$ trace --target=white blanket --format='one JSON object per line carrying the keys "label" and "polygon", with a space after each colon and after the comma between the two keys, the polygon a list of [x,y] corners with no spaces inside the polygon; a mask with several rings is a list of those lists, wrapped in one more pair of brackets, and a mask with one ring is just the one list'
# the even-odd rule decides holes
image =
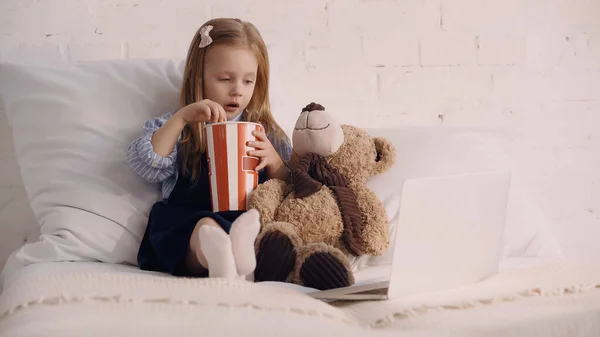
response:
{"label": "white blanket", "polygon": [[[600,314],[600,265],[579,265],[563,263],[522,268],[508,268],[497,275],[474,285],[450,290],[424,294],[417,294],[400,299],[379,302],[371,301],[333,304],[355,318],[361,326],[367,325],[378,329],[401,328],[461,327],[467,330],[474,328],[499,329],[511,326],[515,321],[526,325],[530,323],[538,327],[557,322],[552,312],[564,315],[565,321],[560,323],[570,324],[568,315],[580,311],[586,314]],[[595,324],[600,337],[600,320],[596,319]],[[585,325],[590,328],[591,323]]]}
{"label": "white blanket", "polygon": [[[473,286],[386,301],[322,303],[294,290],[269,284],[209,279],[186,279],[142,272],[132,267],[93,264],[75,265],[61,264],[29,266],[13,277],[0,297],[0,336],[92,336],[99,335],[122,336],[225,335],[290,336],[341,335],[374,336],[391,334],[395,336],[597,336],[600,332],[600,266],[564,265],[541,266],[522,269],[507,268],[500,274]],[[71,271],[76,265],[80,271]]]}

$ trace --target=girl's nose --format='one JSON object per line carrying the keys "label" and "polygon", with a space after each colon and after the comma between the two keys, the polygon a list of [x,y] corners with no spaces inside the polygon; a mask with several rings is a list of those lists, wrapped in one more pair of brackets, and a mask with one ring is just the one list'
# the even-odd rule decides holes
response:
{"label": "girl's nose", "polygon": [[241,88],[241,84],[237,83],[235,83],[232,88],[231,91],[231,95],[234,96],[241,96],[242,94]]}

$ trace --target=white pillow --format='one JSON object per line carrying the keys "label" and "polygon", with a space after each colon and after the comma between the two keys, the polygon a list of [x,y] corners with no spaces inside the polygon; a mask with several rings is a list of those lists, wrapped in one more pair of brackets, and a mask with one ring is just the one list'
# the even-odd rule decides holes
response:
{"label": "white pillow", "polygon": [[25,244],[14,256],[23,264],[41,261],[82,260],[96,260],[106,262],[135,264],[138,247],[145,228],[149,208],[161,196],[158,189],[138,178],[125,162],[126,150],[131,141],[140,135],[142,125],[148,119],[178,107],[183,63],[165,60],[129,60],[123,61],[17,65],[6,63],[0,64],[0,94],[13,134],[17,160],[32,209],[42,232],[39,242]]}
{"label": "white pillow", "polygon": [[[373,136],[387,137],[394,144],[397,154],[396,161],[391,169],[382,175],[371,178],[367,183],[384,203],[390,224],[390,233],[393,237],[398,216],[401,188],[401,184],[405,179],[431,176],[467,173],[482,171],[511,170],[512,166],[509,150],[511,145],[509,138],[499,132],[477,128],[433,126],[429,127],[411,127],[395,129],[366,129]],[[503,244],[503,257],[541,257],[562,258],[563,254],[558,242],[552,233],[550,225],[534,202],[524,192],[516,180],[512,179],[509,195],[507,214]],[[382,256],[369,258],[367,263],[354,268],[359,269],[367,265],[386,265],[391,263],[392,249]]]}

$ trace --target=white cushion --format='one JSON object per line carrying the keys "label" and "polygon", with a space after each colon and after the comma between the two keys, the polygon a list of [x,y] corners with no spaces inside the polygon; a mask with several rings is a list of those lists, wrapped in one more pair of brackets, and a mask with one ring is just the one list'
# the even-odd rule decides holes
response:
{"label": "white cushion", "polygon": [[86,260],[134,264],[150,207],[159,197],[159,189],[138,178],[125,162],[126,150],[131,141],[140,135],[142,125],[148,118],[162,114],[178,105],[182,66],[180,62],[161,60],[90,62],[71,64],[34,65],[0,64],[0,95],[12,130],[17,159],[32,209],[42,232],[39,242],[26,244],[15,256],[24,264],[37,261]]}
{"label": "white cushion", "polygon": [[[384,174],[371,178],[367,183],[384,203],[390,224],[390,232],[393,236],[398,218],[398,210],[400,206],[401,183],[406,179],[431,176],[502,170],[512,171],[512,163],[510,157],[511,140],[500,132],[478,128],[430,126],[431,127],[410,127],[395,129],[370,129],[366,130],[373,136],[387,137],[394,144],[397,154],[396,160],[392,168]],[[563,253],[551,230],[550,225],[532,199],[528,197],[516,179],[512,179],[510,190],[503,242],[503,257],[534,257],[563,258]],[[380,257],[370,257],[366,263],[362,259],[362,266],[354,267],[358,269],[367,265],[386,265],[391,263],[392,249]],[[393,247],[394,242],[389,246]]]}
{"label": "white cushion", "polygon": [[[152,204],[161,197],[158,186],[145,183],[125,164],[126,147],[140,134],[142,124],[149,118],[177,108],[183,63],[165,60],[128,60],[36,65],[0,64],[0,95],[13,132],[16,155],[30,203],[42,233],[39,241],[27,244],[14,254],[22,264],[40,261],[85,260],[135,264],[137,251]],[[496,134],[469,129],[452,129],[431,127],[394,130],[370,130],[375,134],[385,136],[395,143],[398,153],[397,162],[393,169],[369,182],[384,201],[392,229],[395,223],[399,182],[405,178],[504,167],[507,163],[505,145],[506,139]],[[512,188],[505,243],[505,255],[520,256],[552,256],[561,253],[540,212],[535,212],[530,200],[516,186]],[[373,264],[386,263],[386,256],[369,260]]]}

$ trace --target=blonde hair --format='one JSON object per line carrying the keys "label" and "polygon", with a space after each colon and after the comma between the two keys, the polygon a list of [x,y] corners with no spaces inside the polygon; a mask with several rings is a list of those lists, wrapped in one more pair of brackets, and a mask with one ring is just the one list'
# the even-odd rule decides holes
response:
{"label": "blonde hair", "polygon": [[[265,129],[266,134],[273,133],[278,141],[289,142],[288,138],[272,116],[269,98],[269,61],[266,46],[260,34],[253,24],[237,19],[220,18],[210,20],[200,27],[191,42],[187,56],[181,92],[181,107],[185,106],[203,99],[203,78],[205,57],[207,52],[212,46],[221,44],[247,47],[253,52],[258,64],[257,76],[254,91],[245,113],[246,121],[261,123]],[[191,181],[197,181],[202,168],[202,155],[206,149],[202,136],[200,126],[196,123],[191,123],[184,126],[181,142],[180,152],[182,173],[191,176]],[[208,47],[199,48],[201,39],[200,32],[203,26],[213,25],[210,36],[213,41]]]}

